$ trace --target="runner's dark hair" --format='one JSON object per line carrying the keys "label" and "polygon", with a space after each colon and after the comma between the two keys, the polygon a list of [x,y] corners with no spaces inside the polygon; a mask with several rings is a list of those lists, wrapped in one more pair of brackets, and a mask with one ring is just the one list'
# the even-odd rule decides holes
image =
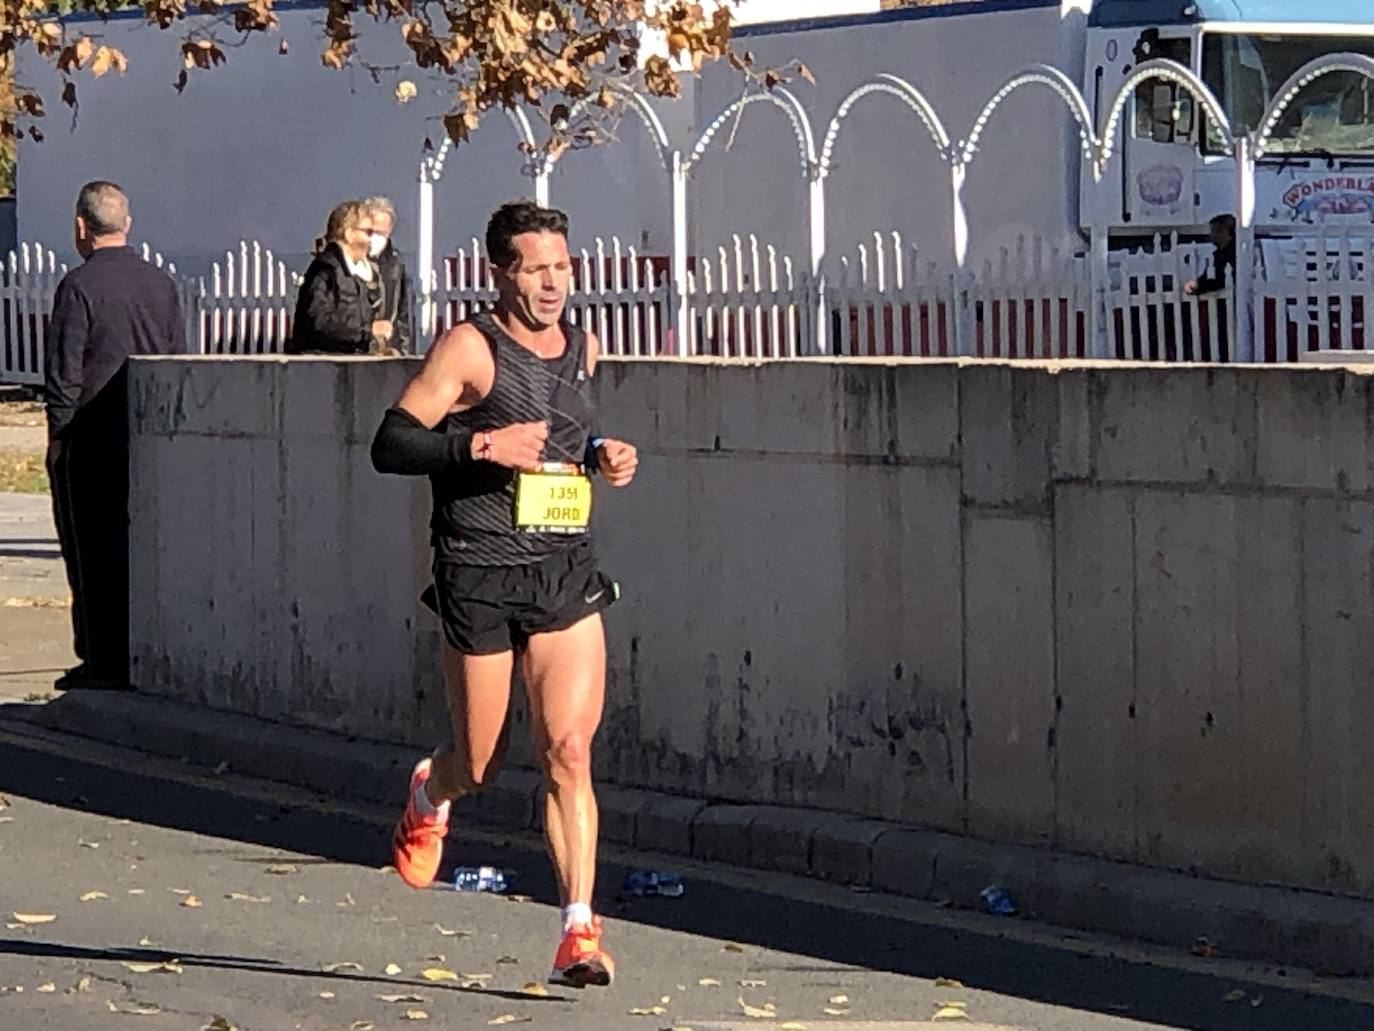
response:
{"label": "runner's dark hair", "polygon": [[495,211],[489,220],[486,231],[486,247],[489,260],[495,268],[510,269],[519,256],[512,243],[514,237],[529,232],[549,232],[568,238],[569,218],[562,210],[543,207],[530,200],[519,200],[505,203]]}

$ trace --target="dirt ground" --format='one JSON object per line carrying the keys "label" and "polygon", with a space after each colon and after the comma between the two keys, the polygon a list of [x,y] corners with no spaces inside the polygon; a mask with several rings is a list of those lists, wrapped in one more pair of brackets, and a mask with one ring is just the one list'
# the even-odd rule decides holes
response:
{"label": "dirt ground", "polygon": [[43,493],[48,492],[48,484],[44,463],[46,444],[46,429],[43,405],[35,401],[9,401],[0,403],[0,492]]}

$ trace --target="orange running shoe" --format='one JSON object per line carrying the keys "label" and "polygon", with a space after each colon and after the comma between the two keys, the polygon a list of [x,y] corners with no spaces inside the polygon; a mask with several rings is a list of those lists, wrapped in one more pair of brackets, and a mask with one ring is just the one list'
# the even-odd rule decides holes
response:
{"label": "orange running shoe", "polygon": [[448,832],[448,820],[435,817],[426,818],[415,810],[414,792],[429,779],[432,768],[432,758],[425,758],[416,765],[413,772],[405,811],[393,835],[393,864],[404,882],[414,888],[427,888],[433,883],[441,862],[444,840]]}
{"label": "orange running shoe", "polygon": [[614,963],[610,955],[601,948],[602,920],[596,916],[590,924],[575,924],[565,932],[555,957],[550,983],[576,988],[609,986],[614,976]]}

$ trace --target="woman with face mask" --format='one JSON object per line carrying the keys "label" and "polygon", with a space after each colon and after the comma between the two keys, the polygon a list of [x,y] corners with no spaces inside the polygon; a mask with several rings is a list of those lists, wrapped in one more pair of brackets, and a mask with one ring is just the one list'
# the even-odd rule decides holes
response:
{"label": "woman with face mask", "polygon": [[404,261],[393,245],[391,238],[396,222],[395,208],[387,198],[375,195],[364,202],[368,208],[372,230],[370,246],[370,253],[380,273],[380,304],[378,317],[391,322],[393,329],[390,347],[401,353],[413,353],[412,296],[407,270]]}
{"label": "woman with face mask", "polygon": [[379,271],[369,254],[372,243],[372,226],[368,207],[360,201],[347,201],[337,206],[330,214],[325,235],[326,245],[311,264],[300,287],[290,341],[286,353],[364,354],[390,347],[394,331],[391,320],[382,317],[383,288]]}

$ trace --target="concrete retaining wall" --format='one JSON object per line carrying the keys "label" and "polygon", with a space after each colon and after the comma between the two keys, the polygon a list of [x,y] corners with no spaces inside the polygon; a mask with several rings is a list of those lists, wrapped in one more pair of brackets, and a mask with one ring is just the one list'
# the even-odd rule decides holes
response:
{"label": "concrete retaining wall", "polygon": [[[606,427],[640,444],[645,456],[635,488],[598,495],[605,567],[624,584],[623,602],[610,612],[612,685],[598,757],[606,780],[711,799],[826,808],[982,837],[1237,879],[1374,897],[1374,720],[1374,459],[1371,378],[1348,370],[943,363],[685,364],[609,362],[600,377]],[[434,620],[416,601],[428,577],[426,486],[373,474],[366,455],[373,428],[413,367],[403,360],[137,360],[133,372],[133,644],[135,680],[147,690],[268,718],[416,745],[434,743],[444,725]]]}

